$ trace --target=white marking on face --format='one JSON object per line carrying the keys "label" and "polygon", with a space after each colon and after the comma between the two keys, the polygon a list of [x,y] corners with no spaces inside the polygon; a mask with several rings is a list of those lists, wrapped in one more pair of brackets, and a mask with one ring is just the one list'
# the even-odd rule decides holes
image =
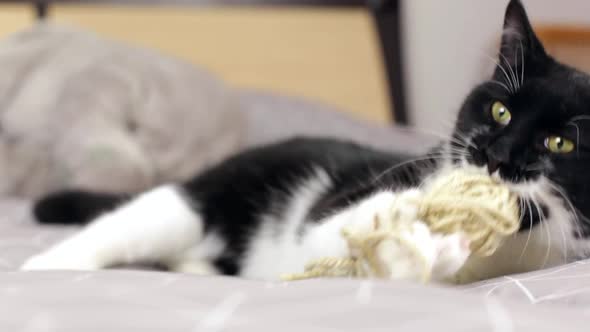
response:
{"label": "white marking on face", "polygon": [[[473,258],[468,263],[468,269],[480,278],[488,278],[506,274],[526,272],[558,265],[571,261],[590,251],[590,241],[576,238],[577,226],[575,218],[561,198],[556,196],[552,189],[554,185],[545,176],[533,181],[524,181],[519,183],[505,182],[519,197],[532,203],[523,205],[525,209],[538,210],[542,220],[531,228],[520,232],[509,238],[505,242],[495,254],[487,258]],[[541,205],[547,208],[548,216],[543,216]]]}
{"label": "white marking on face", "polygon": [[[490,177],[503,182],[522,199],[529,202],[524,204],[524,209],[538,210],[543,220],[526,231],[520,232],[509,238],[496,254],[479,262],[470,261],[471,269],[476,271],[482,277],[491,277],[503,274],[529,271],[564,263],[582,255],[590,252],[590,241],[576,238],[577,227],[576,218],[569,207],[561,197],[555,196],[555,185],[543,175],[534,180],[524,180],[517,183],[503,179],[497,169]],[[477,166],[469,162],[465,156],[461,156],[460,161],[456,167],[484,174],[489,174],[487,166]],[[545,169],[552,167],[551,161],[545,158],[539,161]],[[473,136],[485,130],[473,130],[468,137],[471,144]],[[541,206],[547,207],[548,216],[543,219]],[[466,155],[469,149],[465,148]]]}

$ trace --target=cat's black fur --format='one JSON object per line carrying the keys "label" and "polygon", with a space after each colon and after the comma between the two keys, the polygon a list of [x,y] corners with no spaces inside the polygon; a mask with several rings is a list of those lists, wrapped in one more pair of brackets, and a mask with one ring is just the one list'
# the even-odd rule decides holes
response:
{"label": "cat's black fur", "polygon": [[[503,178],[514,182],[531,181],[543,175],[563,189],[578,211],[583,234],[590,230],[586,217],[590,212],[590,159],[590,119],[581,118],[590,114],[590,76],[559,62],[547,54],[531,27],[523,6],[519,1],[511,1],[507,7],[499,62],[505,70],[497,66],[492,79],[476,87],[466,99],[457,119],[455,134],[470,136],[475,147],[469,147],[468,160],[477,165],[493,164]],[[576,152],[565,154],[550,153],[544,145],[544,139],[549,135],[558,135],[568,138],[576,143]],[[512,120],[508,126],[502,126],[493,121],[490,110],[493,101],[500,101],[508,107],[512,114]],[[511,77],[510,67],[521,85],[514,94],[495,82],[507,83],[506,76]],[[543,169],[527,169],[531,165],[544,160]],[[545,208],[544,213],[548,216],[551,212]]]}
{"label": "cat's black fur", "polygon": [[[455,163],[461,163],[464,157],[454,149],[465,149],[467,163],[488,167],[491,172],[497,171],[504,180],[513,182],[532,181],[544,176],[563,189],[576,208],[583,226],[583,236],[588,236],[590,228],[584,216],[590,213],[590,120],[573,120],[590,114],[590,78],[585,74],[557,62],[547,54],[532,29],[520,1],[511,1],[507,8],[499,62],[504,69],[498,66],[491,79],[478,86],[469,94],[460,111],[451,143]],[[191,203],[196,204],[208,227],[217,229],[232,245],[215,264],[225,274],[236,274],[239,270],[238,259],[248,238],[259,222],[261,214],[278,213],[293,187],[316,169],[323,169],[334,183],[309,212],[309,221],[317,220],[382,188],[400,189],[420,184],[424,177],[436,168],[442,148],[436,149],[429,159],[407,163],[399,167],[394,167],[409,158],[335,140],[302,138],[250,150],[233,157],[186,182],[182,187]],[[41,222],[84,222],[125,199],[115,195],[96,193],[85,193],[76,191],[52,194],[36,203],[35,214]],[[576,152],[562,155],[549,153],[542,141],[549,135],[561,135],[576,142]],[[504,103],[512,112],[512,120],[506,127],[495,123],[490,114],[491,105],[496,101]],[[537,212],[531,217],[529,209],[523,218],[522,229],[533,227],[543,218]],[[509,93],[506,88],[514,78],[508,70],[509,65],[522,86]],[[542,158],[544,167],[531,169],[529,165],[538,164]],[[550,208],[543,206],[541,212],[547,216],[551,214]]]}
{"label": "cat's black fur", "polygon": [[[408,158],[374,150],[351,143],[328,139],[313,139],[299,138],[246,151],[227,160],[219,166],[211,168],[183,185],[183,189],[192,202],[199,205],[199,212],[207,222],[205,232],[213,228],[226,239],[230,246],[216,262],[216,267],[225,274],[235,275],[238,271],[238,262],[236,258],[240,256],[251,235],[259,224],[261,215],[279,213],[295,187],[319,169],[324,170],[334,184],[309,212],[310,220],[317,220],[333,211],[367,196],[380,188],[384,189],[393,186],[400,188],[418,185],[419,173],[435,165],[431,160],[415,163],[405,164],[393,173],[387,170]],[[123,202],[126,198],[122,196],[74,191],[67,191],[50,195],[36,204],[34,212],[39,221],[53,223],[75,222],[80,223],[87,222],[101,212],[110,210],[115,204]]]}

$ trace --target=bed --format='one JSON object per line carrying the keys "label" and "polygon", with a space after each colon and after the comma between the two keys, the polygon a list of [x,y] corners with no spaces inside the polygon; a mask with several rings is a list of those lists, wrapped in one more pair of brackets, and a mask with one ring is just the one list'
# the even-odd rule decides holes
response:
{"label": "bed", "polygon": [[[430,331],[434,330],[449,331],[588,331],[590,316],[590,261],[579,261],[566,265],[522,275],[507,276],[474,284],[457,287],[362,280],[310,280],[294,282],[265,282],[225,277],[205,277],[149,270],[117,269],[93,272],[81,271],[23,272],[17,269],[25,259],[74,232],[74,227],[43,226],[36,224],[30,214],[31,198],[4,194],[0,203],[0,331],[7,331],[188,331]],[[401,127],[384,127],[360,122],[343,115],[327,106],[303,100],[251,91],[234,91],[243,131],[236,149],[261,144],[299,135],[342,137],[380,148],[417,153],[423,152],[439,139],[420,135]],[[30,42],[42,37],[44,33],[29,33],[23,42]]]}
{"label": "bed", "polygon": [[43,227],[34,223],[29,214],[30,203],[22,200],[3,200],[0,204],[0,330],[5,331],[168,331],[387,331],[431,331],[436,329],[444,331],[587,331],[590,317],[590,261],[582,261],[555,268],[522,275],[508,276],[462,287],[425,286],[395,282],[383,282],[363,280],[312,280],[293,282],[266,282],[226,277],[204,277],[157,271],[119,269],[94,272],[55,271],[51,272],[19,272],[17,267],[25,258],[74,231],[71,227]]}

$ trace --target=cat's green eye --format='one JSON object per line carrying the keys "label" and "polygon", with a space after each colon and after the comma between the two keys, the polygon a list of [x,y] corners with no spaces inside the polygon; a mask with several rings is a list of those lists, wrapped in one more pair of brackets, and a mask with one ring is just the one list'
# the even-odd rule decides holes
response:
{"label": "cat's green eye", "polygon": [[564,154],[573,151],[575,146],[572,141],[560,136],[550,136],[545,139],[544,144],[547,149],[551,152]]}
{"label": "cat's green eye", "polygon": [[491,113],[494,120],[495,121],[500,124],[504,126],[508,124],[510,122],[511,118],[511,114],[510,112],[504,104],[498,101],[497,101],[492,104]]}

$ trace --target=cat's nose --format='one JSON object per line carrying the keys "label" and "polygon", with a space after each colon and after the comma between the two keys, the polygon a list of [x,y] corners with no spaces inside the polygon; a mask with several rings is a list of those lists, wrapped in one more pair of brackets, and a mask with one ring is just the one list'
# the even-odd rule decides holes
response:
{"label": "cat's nose", "polygon": [[485,155],[486,155],[488,171],[490,175],[496,172],[501,167],[504,165],[510,165],[510,157],[509,150],[504,146],[508,145],[504,142],[498,142],[501,144],[495,144],[485,149]]}
{"label": "cat's nose", "polygon": [[502,163],[501,161],[494,158],[488,156],[487,164],[488,168],[488,171],[490,175],[497,171],[501,165]]}

